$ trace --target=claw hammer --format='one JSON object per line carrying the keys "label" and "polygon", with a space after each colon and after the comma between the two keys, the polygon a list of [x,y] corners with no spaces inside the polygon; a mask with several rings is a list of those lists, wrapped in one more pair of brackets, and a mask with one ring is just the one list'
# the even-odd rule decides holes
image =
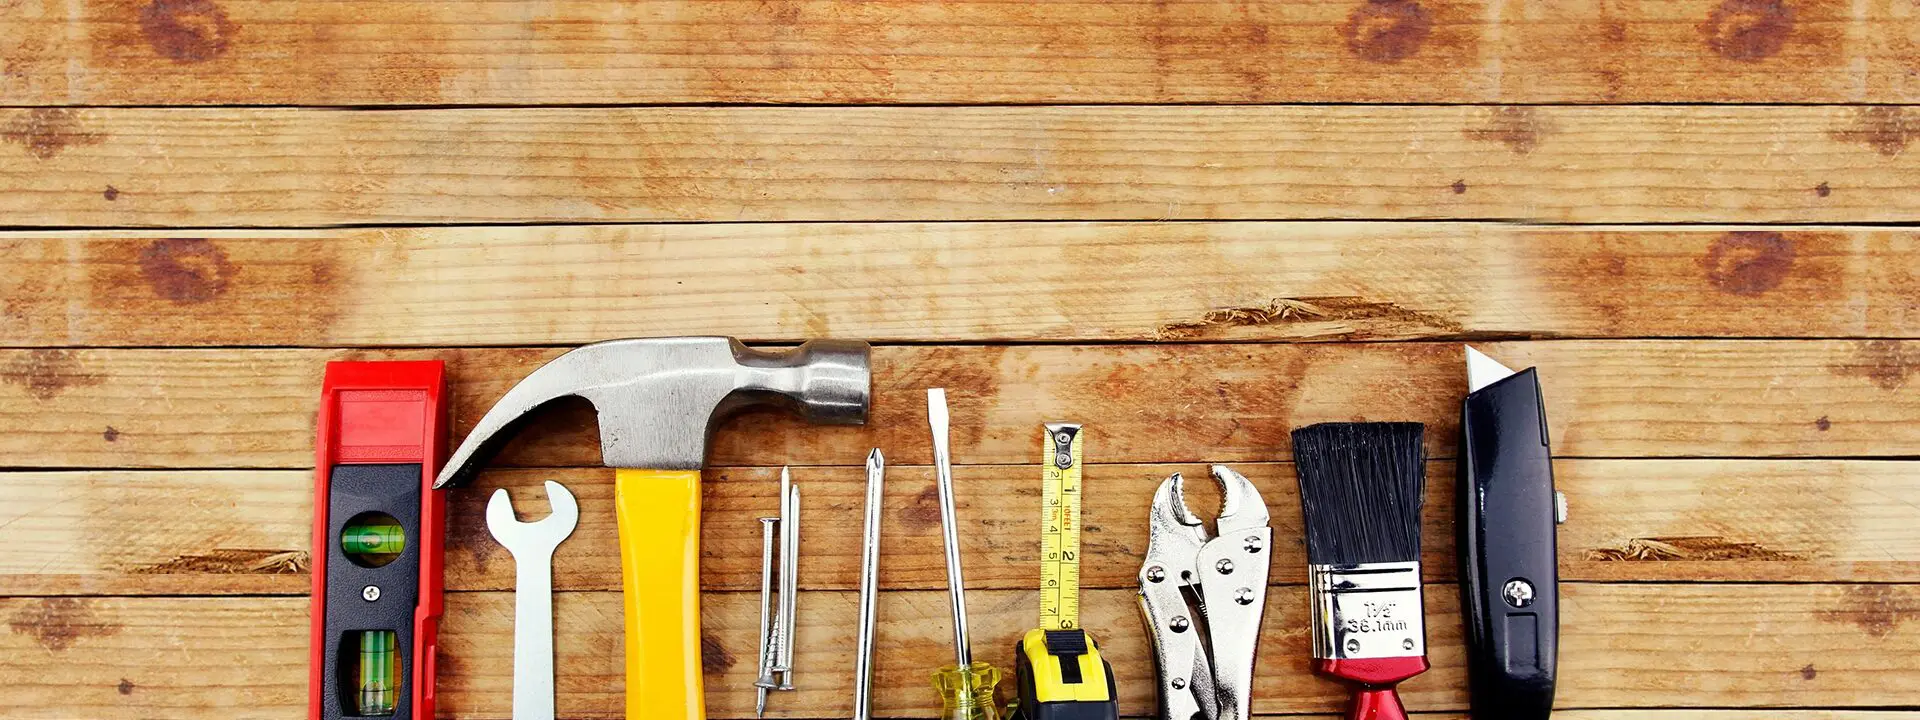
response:
{"label": "claw hammer", "polygon": [[443,467],[434,488],[467,483],[506,443],[534,409],[562,397],[582,397],[597,409],[604,465],[615,468],[615,500],[621,559],[625,634],[627,720],[705,720],[701,655],[698,562],[699,556],[700,474],[711,430],[725,418],[749,406],[782,404],[812,422],[830,424],[863,424],[867,417],[871,391],[869,348],[865,342],[816,340],[791,349],[760,352],[727,337],[677,337],[610,341],[575,348],[538,368],[506,393],[478,422]]}

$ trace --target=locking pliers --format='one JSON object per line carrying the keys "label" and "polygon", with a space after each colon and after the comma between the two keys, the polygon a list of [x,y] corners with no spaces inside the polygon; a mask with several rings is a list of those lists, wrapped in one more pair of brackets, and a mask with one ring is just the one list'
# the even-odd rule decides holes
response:
{"label": "locking pliers", "polygon": [[[1140,599],[1153,645],[1157,673],[1160,720],[1246,720],[1249,716],[1253,665],[1264,608],[1271,553],[1269,512],[1257,489],[1244,476],[1222,465],[1213,465],[1210,473],[1222,490],[1222,503],[1214,534],[1185,506],[1182,475],[1175,473],[1159,486],[1149,511],[1150,533],[1146,557],[1139,575]],[[1212,653],[1210,658],[1198,635],[1206,631]]]}

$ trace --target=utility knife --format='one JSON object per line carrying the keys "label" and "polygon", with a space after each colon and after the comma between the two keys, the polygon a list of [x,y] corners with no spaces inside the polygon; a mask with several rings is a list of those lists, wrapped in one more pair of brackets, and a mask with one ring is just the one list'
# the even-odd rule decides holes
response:
{"label": "utility knife", "polygon": [[1535,720],[1549,717],[1555,689],[1558,628],[1556,526],[1566,519],[1565,499],[1554,488],[1545,411],[1535,368],[1517,372],[1467,346],[1468,393],[1462,402],[1461,437],[1457,463],[1460,584],[1468,650],[1471,717],[1475,720]]}

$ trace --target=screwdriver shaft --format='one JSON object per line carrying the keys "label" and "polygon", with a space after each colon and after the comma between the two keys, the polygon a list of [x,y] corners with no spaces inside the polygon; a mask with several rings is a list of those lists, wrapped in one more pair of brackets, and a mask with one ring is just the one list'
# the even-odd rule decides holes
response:
{"label": "screwdriver shaft", "polygon": [[928,414],[933,443],[949,589],[951,601],[956,667],[964,671],[972,664],[968,637],[963,578],[957,532],[957,524],[954,495],[952,484],[949,439],[949,417],[944,388],[928,389]]}
{"label": "screwdriver shaft", "polygon": [[876,610],[882,493],[884,474],[884,459],[880,450],[876,448],[868,455],[859,614],[857,639],[853,720],[871,720],[870,700],[872,671],[872,656],[875,638]]}

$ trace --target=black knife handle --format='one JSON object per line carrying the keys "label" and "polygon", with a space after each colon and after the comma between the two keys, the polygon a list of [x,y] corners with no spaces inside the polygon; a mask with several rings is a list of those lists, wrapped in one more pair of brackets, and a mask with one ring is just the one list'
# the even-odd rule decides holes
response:
{"label": "black knife handle", "polygon": [[1460,578],[1468,651],[1471,717],[1475,720],[1529,720],[1547,718],[1554,696],[1558,627],[1556,545],[1556,503],[1544,409],[1536,370],[1529,368],[1469,394],[1463,402],[1457,488]]}

